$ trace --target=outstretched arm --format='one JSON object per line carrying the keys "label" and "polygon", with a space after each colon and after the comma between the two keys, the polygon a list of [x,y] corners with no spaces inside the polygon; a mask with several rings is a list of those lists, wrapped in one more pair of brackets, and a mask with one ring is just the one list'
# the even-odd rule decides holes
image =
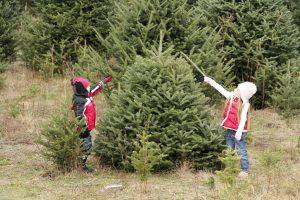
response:
{"label": "outstretched arm", "polygon": [[230,99],[232,95],[232,94],[233,93],[228,91],[215,81],[212,79],[208,77],[204,77],[204,82],[208,83],[209,84],[213,87],[225,97],[225,98]]}
{"label": "outstretched arm", "polygon": [[247,102],[243,104],[242,112],[241,113],[239,125],[236,133],[235,136],[236,139],[239,140],[241,139],[242,134],[245,124],[247,120],[247,114],[250,107],[250,103],[248,102]]}
{"label": "outstretched arm", "polygon": [[112,80],[112,76],[110,75],[106,77],[97,84],[93,85],[91,88],[91,93],[90,91],[91,96],[94,96],[98,94],[103,88],[105,84],[111,82]]}
{"label": "outstretched arm", "polygon": [[102,81],[104,80],[101,81],[98,83],[92,86],[91,85],[90,96],[95,96],[96,95],[102,90],[105,83]]}

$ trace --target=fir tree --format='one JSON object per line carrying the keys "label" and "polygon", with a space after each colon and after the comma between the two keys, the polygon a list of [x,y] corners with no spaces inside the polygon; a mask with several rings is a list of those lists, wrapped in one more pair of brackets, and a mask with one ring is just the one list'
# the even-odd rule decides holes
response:
{"label": "fir tree", "polygon": [[267,106],[268,104],[266,103],[270,103],[270,98],[273,93],[276,86],[278,85],[279,81],[280,72],[278,68],[276,66],[276,62],[267,60],[263,61],[261,61],[261,66],[256,71],[254,77],[255,83],[257,86],[257,92],[254,97],[252,101],[254,106],[257,108],[263,108]]}
{"label": "fir tree", "polygon": [[224,183],[228,186],[232,186],[236,181],[238,173],[241,171],[240,166],[240,157],[237,156],[236,151],[232,150],[230,148],[223,151],[223,155],[220,158],[220,159],[222,163],[225,167],[222,171],[218,171],[216,172],[219,179]]}
{"label": "fir tree", "polygon": [[164,158],[164,155],[162,154],[158,144],[154,142],[149,142],[149,139],[150,135],[145,132],[144,132],[138,136],[139,140],[139,142],[135,142],[135,151],[133,151],[131,157],[130,155],[131,162],[135,170],[139,176],[141,181],[147,181],[148,178],[151,174],[151,172],[155,166],[156,165]]}
{"label": "fir tree", "polygon": [[[187,54],[211,76],[215,77],[218,82],[228,87],[234,78],[231,69],[231,61],[226,60],[226,52],[222,47],[222,37],[216,29],[210,27],[206,25],[207,20],[203,14],[196,13],[194,7],[197,1],[191,1],[181,0],[177,1],[161,0],[135,0],[133,1],[122,1],[116,2],[113,18],[109,20],[111,23],[110,32],[107,38],[98,37],[100,41],[106,48],[106,57],[117,61],[110,65],[101,66],[89,62],[94,69],[109,68],[114,72],[117,77],[122,77],[126,71],[128,66],[134,62],[137,55],[144,56],[147,54],[147,49],[153,45],[157,45],[160,31],[164,31],[164,41],[163,45],[165,49],[173,45],[174,49],[173,54],[183,52]],[[205,93],[212,97],[211,100],[216,101],[219,97],[207,87]],[[203,82],[203,77],[195,71],[198,80]],[[95,51],[86,53],[89,55],[95,55]],[[102,52],[98,53],[102,56]]]}
{"label": "fir tree", "polygon": [[300,85],[300,69],[299,67],[300,63],[300,59],[292,61],[288,61],[284,74],[278,78],[280,82],[277,88],[276,87],[272,96],[273,104],[280,114],[284,116],[286,118],[288,118],[296,116],[300,114],[300,89],[299,91]]}
{"label": "fir tree", "polygon": [[85,45],[92,46],[97,49],[102,49],[96,41],[96,37],[95,30],[103,36],[108,35],[109,25],[107,19],[109,15],[109,11],[113,1],[105,0],[98,1],[82,0],[75,0],[61,1],[51,0],[47,1],[39,0],[34,2],[31,14],[25,16],[22,28],[22,39],[21,46],[23,53],[23,60],[30,66],[38,70],[48,53],[53,54],[55,63],[59,67],[56,72],[62,72],[78,59],[77,51],[80,45]]}
{"label": "fir tree", "polygon": [[298,26],[299,29],[300,25],[300,1],[298,0],[286,0],[288,6],[292,12],[294,16],[294,21]]}
{"label": "fir tree", "polygon": [[38,142],[40,144],[43,146],[42,152],[46,159],[50,160],[58,169],[64,172],[68,172],[77,168],[81,166],[81,141],[79,135],[80,130],[78,130],[79,125],[76,118],[73,115],[68,108],[68,106],[64,106],[58,113],[54,114],[47,124],[45,124],[41,132],[41,135]]}
{"label": "fir tree", "polygon": [[111,108],[105,113],[99,129],[100,134],[95,147],[96,153],[101,159],[105,163],[121,169],[132,170],[132,164],[129,158],[134,150],[134,142],[138,139],[138,135],[143,131],[149,132],[149,142],[154,142],[158,144],[162,152],[166,157],[155,166],[154,170],[169,169],[184,161],[190,161],[196,169],[211,168],[217,168],[219,163],[218,156],[223,148],[223,138],[215,127],[210,126],[211,117],[207,103],[207,99],[203,94],[198,84],[196,84],[191,67],[186,63],[184,59],[177,59],[168,51],[162,53],[160,47],[160,51],[148,52],[150,57],[144,58],[138,56],[134,64],[130,66],[122,78],[120,84],[122,87],[111,95]]}
{"label": "fir tree", "polygon": [[213,31],[213,29],[201,26],[201,15],[196,15],[192,6],[196,2],[192,1],[180,0],[175,1],[163,0],[136,0],[132,1],[121,1],[115,5],[114,17],[111,21],[110,33],[106,39],[100,38],[101,42],[106,46],[108,55],[109,57],[114,56],[122,65],[134,62],[134,60],[136,55],[144,56],[146,54],[145,50],[149,48],[153,45],[158,45],[160,30],[165,33],[163,46],[167,48],[174,45],[174,53],[182,51],[185,53],[189,54],[202,46]]}
{"label": "fir tree", "polygon": [[18,18],[20,9],[19,6],[15,0],[11,0],[9,1],[1,1],[0,4],[0,62],[7,62],[14,61],[16,56],[16,49],[17,43],[15,35],[16,35],[16,30],[18,26]]}
{"label": "fir tree", "polygon": [[[264,72],[266,67],[267,69],[271,62],[278,73],[283,66],[290,58],[296,58],[299,54],[298,50],[299,46],[299,32],[297,28],[293,23],[293,18],[292,14],[288,9],[283,0],[264,0],[260,1],[256,0],[237,1],[227,0],[205,0],[199,2],[196,8],[199,15],[203,15],[203,21],[206,25],[217,29],[223,38],[222,46],[225,53],[224,63],[229,61],[233,62],[232,72],[236,75],[236,83],[243,81],[252,81],[257,82],[256,77],[260,77],[263,75],[257,72]],[[260,95],[255,95],[256,101],[255,107],[265,107],[270,100],[270,94],[265,93]],[[267,80],[276,84],[277,80]],[[261,91],[268,91],[261,88],[257,88]],[[271,88],[273,89],[277,86],[272,84]],[[260,83],[258,85],[264,85]]]}

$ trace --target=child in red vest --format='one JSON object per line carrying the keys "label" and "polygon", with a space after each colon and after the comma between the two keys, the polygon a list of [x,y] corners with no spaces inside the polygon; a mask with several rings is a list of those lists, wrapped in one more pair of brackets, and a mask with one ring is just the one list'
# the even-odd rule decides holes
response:
{"label": "child in red vest", "polygon": [[71,84],[74,92],[73,96],[71,109],[75,112],[75,115],[78,120],[84,120],[84,126],[80,134],[80,138],[82,138],[83,142],[81,149],[84,155],[82,159],[83,169],[88,172],[92,172],[92,169],[86,165],[86,161],[89,154],[92,146],[92,142],[91,131],[95,130],[96,114],[96,110],[94,101],[93,97],[100,92],[105,84],[112,81],[112,76],[107,76],[107,77],[95,85],[91,86],[88,80],[84,78],[80,77],[73,77],[71,80]]}
{"label": "child in red vest", "polygon": [[223,95],[227,99],[225,108],[223,114],[223,120],[221,126],[226,129],[226,145],[230,148],[236,148],[238,153],[241,157],[241,168],[242,170],[239,175],[240,177],[244,177],[248,175],[249,169],[249,164],[247,152],[246,147],[246,135],[248,130],[249,124],[248,115],[250,107],[249,99],[256,93],[257,89],[255,84],[251,82],[244,82],[238,85],[238,86],[233,92],[229,92],[216,82],[212,79],[208,77],[204,77],[204,82],[208,83]]}

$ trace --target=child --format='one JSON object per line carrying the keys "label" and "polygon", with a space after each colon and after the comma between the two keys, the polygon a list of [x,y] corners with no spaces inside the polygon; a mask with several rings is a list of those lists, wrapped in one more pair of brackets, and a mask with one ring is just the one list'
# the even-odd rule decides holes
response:
{"label": "child", "polygon": [[[249,170],[249,164],[247,152],[246,147],[246,135],[249,125],[248,114],[250,106],[249,99],[256,93],[257,89],[255,84],[250,82],[244,82],[238,85],[238,86],[233,92],[229,92],[216,82],[212,79],[208,77],[204,77],[204,82],[208,83],[218,91],[224,96],[225,96],[227,100],[224,112],[223,113],[223,120],[221,126],[226,129],[226,145],[230,148],[236,148],[238,153],[241,157],[241,167],[242,171],[239,173],[239,177],[244,177],[248,176]],[[241,110],[241,113],[238,112]]]}
{"label": "child", "polygon": [[101,91],[104,85],[104,84],[108,83],[112,81],[112,77],[113,76],[109,75],[97,84],[90,87],[89,81],[84,78],[80,77],[73,77],[71,80],[71,84],[74,92],[73,96],[71,109],[75,112],[75,116],[76,116],[78,120],[84,120],[84,127],[81,129],[80,138],[82,138],[83,142],[81,149],[85,156],[82,158],[83,170],[87,172],[92,172],[92,169],[86,165],[86,161],[89,154],[90,154],[89,150],[90,150],[92,146],[92,142],[91,131],[95,129],[96,115],[95,103],[94,102],[93,97]]}

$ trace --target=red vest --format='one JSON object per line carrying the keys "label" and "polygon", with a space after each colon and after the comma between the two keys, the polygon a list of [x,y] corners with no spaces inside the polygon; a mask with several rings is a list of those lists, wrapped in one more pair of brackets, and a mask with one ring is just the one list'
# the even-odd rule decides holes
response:
{"label": "red vest", "polygon": [[[226,101],[226,105],[223,114],[223,120],[221,124],[222,127],[226,129],[230,129],[236,131],[237,131],[239,124],[240,118],[239,113],[240,115],[239,111],[241,103],[240,102],[240,98],[235,96],[234,96],[228,101]],[[243,132],[247,132],[248,128],[248,118],[247,120],[244,127]]]}
{"label": "red vest", "polygon": [[87,127],[88,130],[91,131],[95,128],[96,120],[96,110],[94,101],[92,97],[88,97],[90,98],[86,98],[87,101],[84,106],[84,110],[83,114],[85,118],[85,120]]}

